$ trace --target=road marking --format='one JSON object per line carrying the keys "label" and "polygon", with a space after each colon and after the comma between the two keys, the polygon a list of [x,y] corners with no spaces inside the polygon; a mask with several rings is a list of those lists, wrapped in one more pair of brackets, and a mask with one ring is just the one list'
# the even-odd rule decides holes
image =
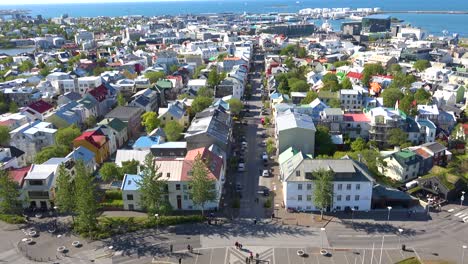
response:
{"label": "road marking", "polygon": [[392,262],[390,263],[395,263],[391,257],[387,250],[385,250],[386,254],[390,260]]}
{"label": "road marking", "polygon": [[288,259],[288,263],[291,263],[289,253],[289,249],[286,250]]}
{"label": "road marking", "polygon": [[211,249],[210,254],[210,264],[212,263],[212,261],[213,249]]}
{"label": "road marking", "polygon": [[350,262],[349,262],[347,257],[346,252],[344,252],[344,256],[346,260],[347,263],[350,264]]}

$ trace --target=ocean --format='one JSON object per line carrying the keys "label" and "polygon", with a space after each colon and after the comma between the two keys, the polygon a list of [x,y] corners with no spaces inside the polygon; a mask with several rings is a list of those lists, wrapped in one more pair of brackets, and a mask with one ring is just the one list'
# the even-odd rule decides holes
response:
{"label": "ocean", "polygon": [[[0,5],[0,9],[9,8],[27,9],[31,11],[31,15],[41,15],[46,18],[55,17],[65,14],[76,17],[118,16],[135,15],[144,15],[146,16],[213,13],[230,12],[241,13],[294,12],[306,8],[320,8],[343,7],[357,8],[362,7],[378,7],[385,11],[430,10],[447,10],[468,11],[468,0],[456,0],[444,1],[442,5],[439,0],[321,0],[215,0],[194,0],[192,1],[166,1],[144,2],[109,3],[62,4],[44,5]],[[442,30],[447,30],[450,34],[457,33],[463,37],[468,37],[468,15],[442,14],[393,14],[389,14],[403,20],[411,25],[424,28],[429,34],[442,35]],[[331,21],[335,29],[338,29],[342,21]]]}

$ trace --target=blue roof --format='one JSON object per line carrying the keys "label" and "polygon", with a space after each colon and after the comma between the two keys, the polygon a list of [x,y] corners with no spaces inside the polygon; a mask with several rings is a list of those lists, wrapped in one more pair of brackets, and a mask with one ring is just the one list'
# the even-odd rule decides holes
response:
{"label": "blue roof", "polygon": [[212,105],[213,106],[220,106],[224,108],[225,110],[229,110],[229,103],[221,99],[217,99]]}
{"label": "blue roof", "polygon": [[72,158],[75,160],[81,160],[86,163],[85,164],[93,159],[95,155],[93,152],[82,146],[81,146],[70,152],[67,156],[67,158]]}
{"label": "blue roof", "polygon": [[141,181],[141,177],[140,175],[130,174],[125,174],[124,178],[122,182],[121,190],[124,191],[134,191],[139,190],[138,182]]}
{"label": "blue roof", "polygon": [[364,18],[377,19],[390,19],[390,16],[382,14],[373,14],[375,15],[370,15]]}
{"label": "blue roof", "polygon": [[423,126],[425,126],[432,129],[436,129],[436,127],[434,123],[428,120],[422,119],[423,120],[419,119],[416,122]]}
{"label": "blue roof", "polygon": [[276,93],[271,94],[270,97],[272,99],[277,99],[283,94],[279,93],[275,92]]}
{"label": "blue roof", "polygon": [[160,143],[160,137],[158,136],[141,136],[141,137],[137,139],[133,146],[134,149],[139,148],[147,148],[149,149],[152,145],[156,145]]}

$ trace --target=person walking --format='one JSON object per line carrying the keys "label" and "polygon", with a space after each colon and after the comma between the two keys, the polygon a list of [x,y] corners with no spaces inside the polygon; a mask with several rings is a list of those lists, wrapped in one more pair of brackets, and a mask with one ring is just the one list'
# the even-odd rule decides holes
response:
{"label": "person walking", "polygon": [[187,249],[190,253],[191,251],[191,246],[189,245],[187,245]]}
{"label": "person walking", "polygon": [[173,246],[174,245],[170,244],[170,252],[173,253]]}
{"label": "person walking", "polygon": [[179,258],[178,261],[179,264],[183,263],[182,262],[182,258]]}

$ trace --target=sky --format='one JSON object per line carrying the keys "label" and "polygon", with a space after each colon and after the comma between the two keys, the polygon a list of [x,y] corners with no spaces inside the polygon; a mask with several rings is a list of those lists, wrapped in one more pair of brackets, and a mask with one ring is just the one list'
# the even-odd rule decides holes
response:
{"label": "sky", "polygon": [[57,4],[78,3],[94,3],[125,2],[147,2],[168,1],[179,1],[177,0],[124,0],[13,0],[15,1],[7,0],[0,0],[0,6],[5,5],[20,5],[41,4]]}

